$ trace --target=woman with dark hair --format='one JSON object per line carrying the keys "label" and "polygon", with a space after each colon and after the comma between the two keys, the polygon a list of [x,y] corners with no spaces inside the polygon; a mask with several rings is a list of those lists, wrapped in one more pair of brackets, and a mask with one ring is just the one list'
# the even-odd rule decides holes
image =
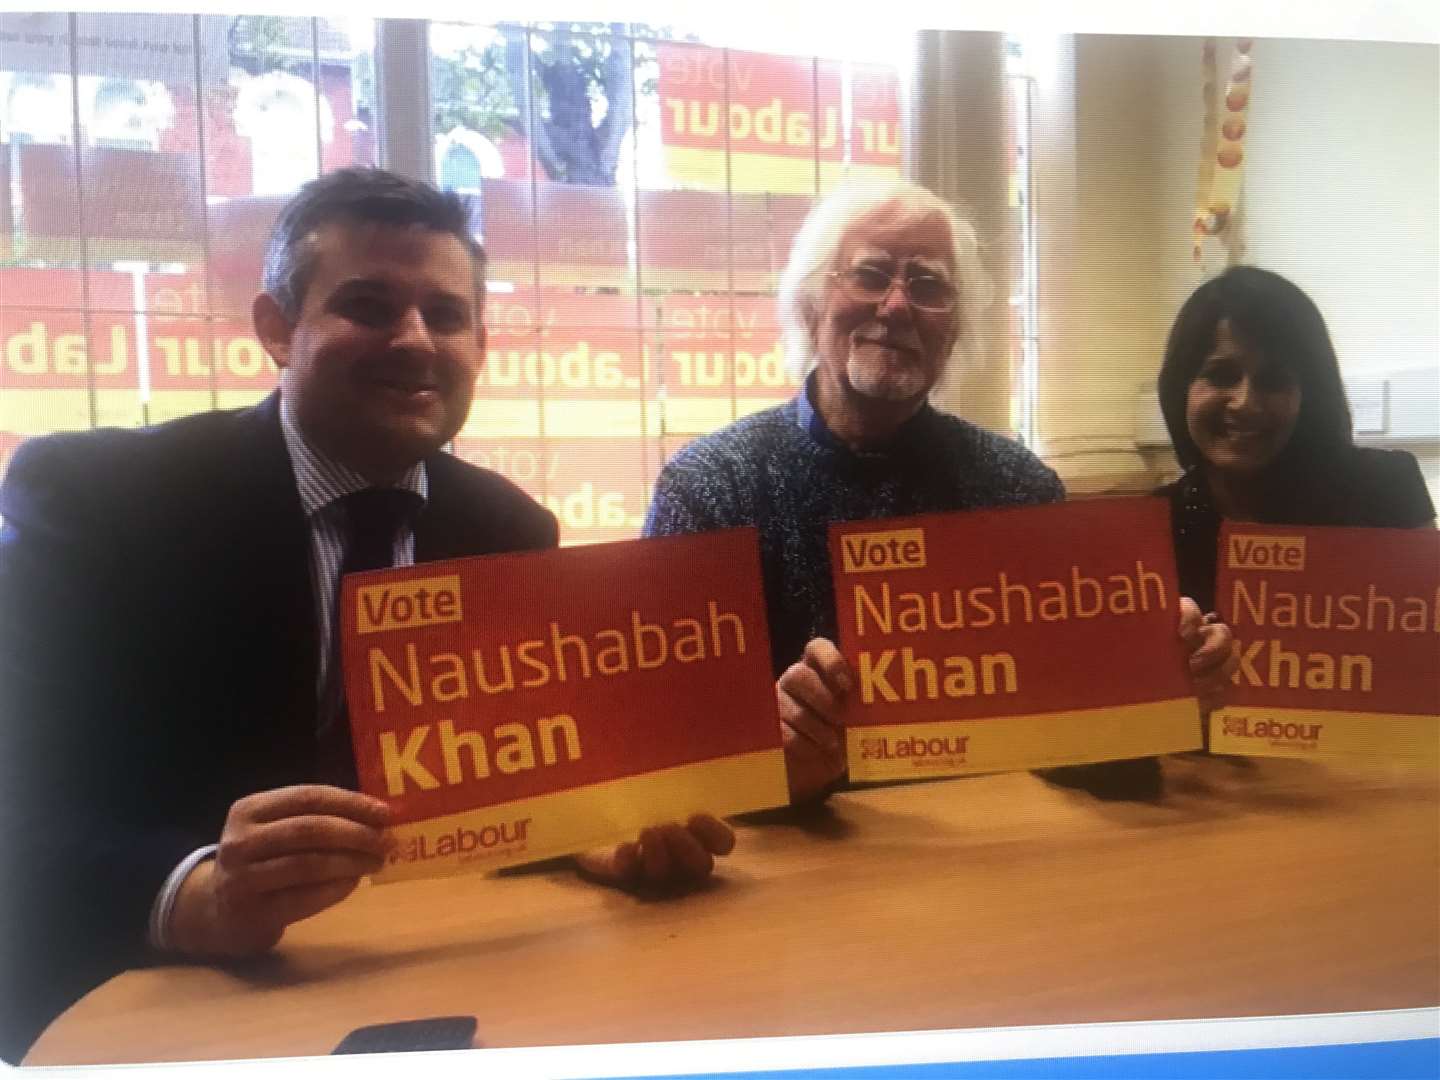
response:
{"label": "woman with dark hair", "polygon": [[1336,354],[1320,311],[1305,293],[1282,276],[1251,266],[1235,266],[1200,286],[1180,309],[1168,338],[1157,386],[1162,412],[1184,476],[1159,491],[1171,499],[1173,535],[1181,590],[1207,610],[1214,607],[1217,545],[1221,519],[1300,525],[1415,527],[1431,524],[1435,512],[1415,459],[1407,452],[1357,448]]}
{"label": "woman with dark hair", "polygon": [[[1435,512],[1414,457],[1404,452],[1357,448],[1336,354],[1320,312],[1304,292],[1283,277],[1254,267],[1236,266],[1200,286],[1182,306],[1170,331],[1158,384],[1162,412],[1184,475],[1156,493],[1169,496],[1180,592],[1208,611],[1214,608],[1218,537],[1221,518],[1282,524],[1408,527],[1430,524]],[[1140,758],[1047,770],[1040,774],[1051,783],[1084,789],[1101,798],[1154,798],[1164,787],[1159,759]]]}

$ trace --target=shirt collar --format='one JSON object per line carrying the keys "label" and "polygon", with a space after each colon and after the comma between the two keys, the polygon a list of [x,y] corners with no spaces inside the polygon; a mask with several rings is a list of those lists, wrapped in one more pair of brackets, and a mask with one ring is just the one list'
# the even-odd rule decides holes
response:
{"label": "shirt collar", "polygon": [[817,443],[828,448],[838,448],[844,445],[835,437],[814,405],[811,399],[816,377],[812,370],[795,400],[796,418],[801,428]]}
{"label": "shirt collar", "polygon": [[[375,486],[355,470],[333,460],[316,449],[306,440],[283,396],[280,402],[280,421],[295,478],[298,493],[307,518],[348,494]],[[424,500],[428,500],[428,478],[424,462],[414,463],[391,487],[411,491]]]}
{"label": "shirt collar", "polygon": [[829,449],[847,451],[861,457],[885,457],[925,440],[925,435],[935,411],[927,398],[921,408],[897,430],[890,440],[858,452],[852,450],[829,429],[823,417],[815,407],[812,399],[816,377],[812,370],[795,400],[795,416],[800,427],[819,445]]}

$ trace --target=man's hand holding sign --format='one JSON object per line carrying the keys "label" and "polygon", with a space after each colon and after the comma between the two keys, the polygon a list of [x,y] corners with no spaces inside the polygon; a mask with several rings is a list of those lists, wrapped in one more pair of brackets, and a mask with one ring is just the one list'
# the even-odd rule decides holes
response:
{"label": "man's hand holding sign", "polygon": [[252,955],[277,945],[288,925],[327,909],[353,892],[362,877],[382,868],[388,844],[383,831],[390,821],[389,807],[371,796],[326,785],[299,785],[260,793],[239,800],[230,809],[214,860],[201,862],[182,884],[170,930],[175,947],[189,956],[222,958]]}
{"label": "man's hand holding sign", "polygon": [[622,840],[619,847],[581,857],[582,870],[607,880],[633,884],[702,878],[734,839],[718,816],[785,803],[784,765],[775,723],[754,531],[734,530],[710,535],[441,563],[347,578],[342,608],[347,697],[361,788],[389,806],[394,846],[377,880],[433,875],[465,868],[499,869]]}
{"label": "man's hand holding sign", "polygon": [[834,643],[821,637],[808,642],[802,659],[791,665],[777,681],[776,688],[792,802],[803,803],[822,796],[843,779],[847,770],[844,724],[855,678],[848,663]]}

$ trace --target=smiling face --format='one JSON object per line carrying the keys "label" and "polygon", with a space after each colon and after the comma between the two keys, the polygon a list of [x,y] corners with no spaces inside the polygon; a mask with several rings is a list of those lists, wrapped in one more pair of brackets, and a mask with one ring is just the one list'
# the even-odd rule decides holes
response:
{"label": "smiling face", "polygon": [[387,483],[450,440],[464,423],[484,356],[483,297],[477,291],[470,254],[455,235],[420,228],[334,221],[317,229],[310,239],[313,269],[298,318],[291,325],[271,298],[263,294],[255,303],[256,330],[282,370],[281,391],[307,439],[320,451],[379,483]]}
{"label": "smiling face", "polygon": [[1293,374],[1279,361],[1264,356],[1232,333],[1228,320],[1221,320],[1216,327],[1214,344],[1188,388],[1186,403],[1186,425],[1191,438],[1208,465],[1223,472],[1252,474],[1269,466],[1283,451],[1295,429],[1301,406],[1301,389]]}
{"label": "smiling face", "polygon": [[[857,300],[832,276],[825,286],[822,305],[812,323],[823,401],[828,394],[863,401],[919,406],[942,375],[958,333],[957,307],[947,311],[918,310],[908,300],[904,290],[894,283],[879,303]],[[839,274],[861,267],[892,276],[933,275],[953,283],[955,273],[950,225],[943,215],[929,215],[916,219],[903,214],[899,206],[887,205],[856,222],[845,235],[834,270]]]}

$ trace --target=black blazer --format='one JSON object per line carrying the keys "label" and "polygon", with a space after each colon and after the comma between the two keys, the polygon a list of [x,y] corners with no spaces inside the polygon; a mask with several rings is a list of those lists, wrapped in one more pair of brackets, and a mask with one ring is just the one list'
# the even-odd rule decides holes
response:
{"label": "black blazer", "polygon": [[[306,526],[273,396],[255,409],[203,414],[144,430],[104,430],[36,439],[17,450],[0,496],[0,855],[4,886],[0,970],[0,1056],[13,1061],[52,1016],[99,981],[149,958],[145,943],[149,910],[166,876],[186,853],[218,838],[228,807],[246,793],[315,780],[318,651]],[[557,541],[556,519],[506,479],[438,453],[426,460],[430,497],[414,528],[416,561],[549,547]]]}

